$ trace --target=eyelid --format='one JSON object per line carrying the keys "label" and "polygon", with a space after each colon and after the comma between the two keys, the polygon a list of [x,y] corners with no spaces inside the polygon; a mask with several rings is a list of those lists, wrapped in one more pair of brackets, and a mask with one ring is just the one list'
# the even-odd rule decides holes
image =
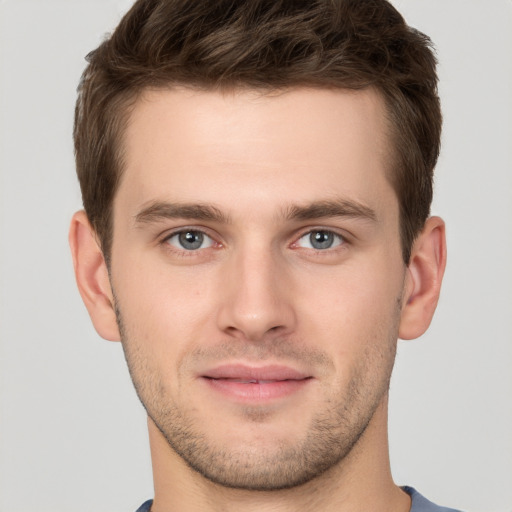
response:
{"label": "eyelid", "polygon": [[[197,251],[208,248],[213,246],[215,242],[212,238],[205,234],[201,232],[189,230],[185,232],[179,232],[174,234],[167,238],[166,242],[179,250],[193,251]],[[199,247],[189,248],[183,246],[183,242],[180,236],[184,234],[188,234],[192,233],[195,235],[200,235]]]}
{"label": "eyelid", "polygon": [[223,246],[219,240],[219,236],[212,233],[212,230],[203,226],[191,225],[186,225],[184,226],[180,226],[166,231],[159,235],[158,240],[159,245],[166,245],[167,247],[171,247],[176,251],[182,251],[185,253],[194,253],[202,249],[198,249],[195,251],[177,247],[168,243],[171,238],[182,233],[191,232],[197,232],[202,234],[211,240],[212,244],[204,249]]}
{"label": "eyelid", "polygon": [[[294,241],[290,246],[297,246],[299,240],[312,233],[322,231],[322,232],[331,233],[337,237],[341,238],[341,243],[330,249],[333,250],[340,246],[344,246],[350,243],[351,239],[350,233],[345,232],[347,231],[331,227],[326,227],[321,225],[319,226],[309,226],[306,228],[301,229],[299,233],[294,237]],[[324,252],[328,250],[327,248],[323,250],[317,250],[320,252]]]}
{"label": "eyelid", "polygon": [[[293,242],[288,246],[294,248],[299,248],[298,243],[301,238],[316,231],[322,231],[334,234],[341,239],[341,243],[329,249],[316,249],[317,252],[324,252],[333,251],[340,247],[344,247],[352,243],[352,235],[348,231],[332,227],[328,227],[321,225],[315,225],[313,226],[302,227],[293,237]],[[225,245],[218,233],[204,226],[192,225],[179,225],[181,226],[166,230],[157,237],[159,245],[164,245],[171,246],[167,242],[172,237],[188,231],[196,231],[201,233],[213,241],[212,247],[219,248]],[[197,252],[183,249],[185,253]],[[179,247],[174,247],[175,250],[179,251]]]}
{"label": "eyelid", "polygon": [[161,232],[158,236],[161,242],[163,242],[173,236],[181,233],[190,231],[199,232],[213,239],[219,238],[212,234],[212,230],[203,226],[191,225],[180,225],[180,226],[169,228]]}

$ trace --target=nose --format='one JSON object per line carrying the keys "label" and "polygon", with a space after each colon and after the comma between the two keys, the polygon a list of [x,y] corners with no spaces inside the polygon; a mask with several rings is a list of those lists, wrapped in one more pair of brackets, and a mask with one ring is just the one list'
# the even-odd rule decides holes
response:
{"label": "nose", "polygon": [[284,262],[270,251],[260,250],[248,250],[234,255],[230,260],[228,269],[224,269],[220,306],[218,313],[218,324],[220,329],[232,337],[255,342],[289,334],[295,328],[296,318],[291,298],[292,291]]}

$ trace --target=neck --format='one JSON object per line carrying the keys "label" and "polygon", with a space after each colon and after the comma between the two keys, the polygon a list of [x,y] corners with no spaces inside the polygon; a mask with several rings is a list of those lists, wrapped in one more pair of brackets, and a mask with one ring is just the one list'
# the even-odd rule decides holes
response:
{"label": "neck", "polygon": [[172,449],[152,421],[148,419],[155,489],[155,496],[152,512],[233,512],[241,510],[248,512],[308,512],[320,510],[324,512],[361,512],[370,510],[377,512],[392,510],[399,512],[409,512],[411,499],[393,482],[390,469],[387,433],[387,396],[376,411],[366,430],[351,451],[339,464],[302,486],[278,491],[251,491],[227,488],[211,482],[190,468]]}

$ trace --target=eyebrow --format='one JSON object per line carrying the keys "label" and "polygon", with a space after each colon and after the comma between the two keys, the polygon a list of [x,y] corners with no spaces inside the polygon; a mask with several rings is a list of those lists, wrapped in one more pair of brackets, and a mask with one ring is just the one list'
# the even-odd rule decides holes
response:
{"label": "eyebrow", "polygon": [[334,200],[325,200],[312,203],[304,206],[296,205],[291,205],[284,209],[284,217],[290,220],[311,220],[326,217],[345,217],[370,221],[374,222],[378,219],[375,210],[363,204],[356,201],[343,199],[336,199]]}
{"label": "eyebrow", "polygon": [[202,204],[173,203],[157,201],[151,203],[135,215],[135,223],[140,224],[152,223],[168,219],[191,219],[205,221],[213,221],[221,223],[230,223],[230,218],[215,206]]}
{"label": "eyebrow", "polygon": [[[208,204],[180,203],[173,203],[156,201],[151,203],[134,216],[136,224],[146,224],[171,219],[189,219],[227,224],[231,223],[231,218],[216,207]],[[345,217],[376,222],[377,216],[374,210],[363,204],[355,201],[343,199],[317,201],[306,205],[297,205],[293,204],[281,210],[281,216],[288,220],[310,220],[328,217]]]}

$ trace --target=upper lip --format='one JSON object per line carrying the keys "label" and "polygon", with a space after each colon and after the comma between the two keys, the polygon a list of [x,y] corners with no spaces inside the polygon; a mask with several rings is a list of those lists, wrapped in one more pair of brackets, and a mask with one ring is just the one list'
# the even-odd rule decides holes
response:
{"label": "upper lip", "polygon": [[206,378],[217,379],[232,379],[252,381],[272,381],[301,380],[312,377],[294,368],[282,365],[270,365],[258,367],[241,364],[225,364],[213,368],[206,371],[202,376]]}

